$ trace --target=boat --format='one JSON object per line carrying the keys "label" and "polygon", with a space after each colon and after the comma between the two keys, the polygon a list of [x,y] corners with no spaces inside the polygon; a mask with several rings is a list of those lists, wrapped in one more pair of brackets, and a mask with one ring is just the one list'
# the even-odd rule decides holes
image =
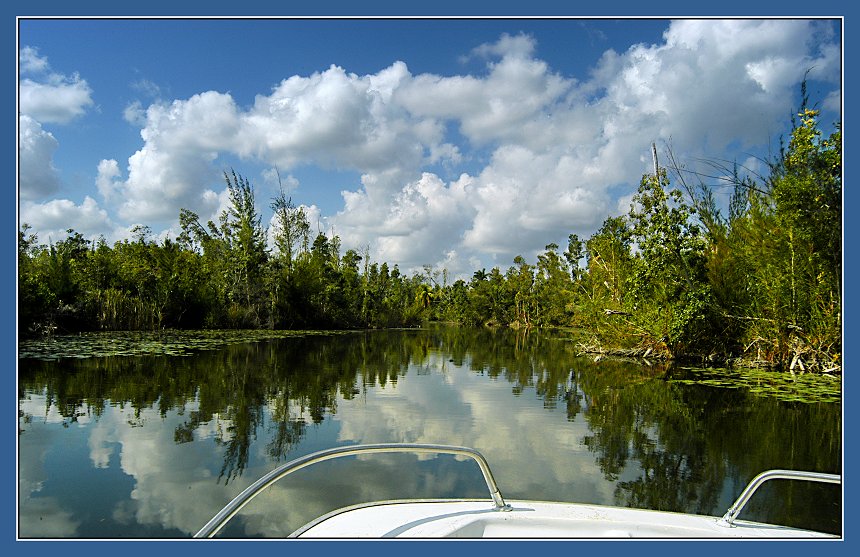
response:
{"label": "boat", "polygon": [[303,468],[331,459],[364,454],[400,452],[446,454],[470,458],[478,464],[489,491],[489,499],[435,499],[376,501],[342,508],[319,517],[292,533],[287,537],[336,539],[349,538],[471,538],[592,539],[619,538],[700,539],[749,538],[770,539],[840,539],[837,535],[785,526],[740,520],[738,516],[754,493],[764,482],[777,479],[797,480],[841,484],[841,475],[791,470],[768,470],[754,477],[722,517],[588,504],[504,499],[485,458],[475,449],[450,445],[394,443],[346,446],[316,452],[296,459],[275,468],[240,493],[195,534],[194,538],[212,538],[258,494],[285,476]]}

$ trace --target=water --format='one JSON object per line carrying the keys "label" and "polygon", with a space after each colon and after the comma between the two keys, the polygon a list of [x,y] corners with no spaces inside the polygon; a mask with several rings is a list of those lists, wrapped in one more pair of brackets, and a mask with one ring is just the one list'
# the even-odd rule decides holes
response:
{"label": "water", "polygon": [[[486,455],[505,498],[583,502],[721,515],[755,474],[771,467],[836,472],[841,470],[840,403],[794,403],[736,388],[690,383],[684,370],[577,357],[574,344],[560,335],[436,327],[422,330],[385,331],[283,338],[195,349],[183,356],[133,355],[45,360],[23,358],[19,363],[19,537],[28,538],[187,538],[233,497],[275,465],[318,450],[357,443],[439,443],[474,447]],[[360,501],[414,497],[484,497],[487,493],[475,464],[448,456],[374,455],[328,462],[293,474],[259,497],[224,531],[227,537],[283,536],[324,512]],[[841,488],[781,481],[762,488],[740,517],[841,533]]]}

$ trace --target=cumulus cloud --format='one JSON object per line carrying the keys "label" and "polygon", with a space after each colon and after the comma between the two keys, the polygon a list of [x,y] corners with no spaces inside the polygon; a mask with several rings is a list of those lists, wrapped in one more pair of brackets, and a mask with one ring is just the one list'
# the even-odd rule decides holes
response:
{"label": "cumulus cloud", "polygon": [[526,56],[531,49],[502,47],[501,43],[509,42],[510,38],[502,37],[501,42],[484,48],[488,52],[504,52],[502,60],[489,63],[489,73],[486,77],[462,76],[441,77],[429,74],[420,75],[406,82],[397,90],[395,98],[414,115],[451,120],[459,123],[460,130],[467,139],[477,145],[510,141],[517,142],[540,141],[540,136],[529,132],[530,125],[539,122],[543,125],[550,118],[556,102],[561,101],[574,82],[552,73],[545,62]]}
{"label": "cumulus cloud", "polygon": [[39,56],[37,49],[29,46],[25,46],[21,48],[19,55],[19,71],[22,73],[39,73],[46,72],[49,66],[48,65],[47,58]]}
{"label": "cumulus cloud", "polygon": [[22,202],[20,206],[20,221],[31,225],[34,230],[38,232],[40,242],[56,242],[67,237],[66,231],[71,228],[89,238],[94,238],[113,230],[115,226],[109,217],[106,210],[100,207],[96,201],[87,195],[81,204],[76,204],[72,201],[67,199],[55,199],[44,203]]}
{"label": "cumulus cloud", "polygon": [[60,185],[59,174],[53,163],[53,156],[58,146],[58,142],[51,133],[43,129],[40,123],[28,116],[22,114],[19,118],[19,141],[18,145],[19,161],[19,194],[22,199],[31,200],[43,198],[53,194],[58,190]]}
{"label": "cumulus cloud", "polygon": [[[237,154],[264,160],[286,169],[302,164],[314,164],[327,168],[352,170],[381,176],[394,171],[408,170],[410,179],[420,174],[419,169],[424,162],[459,157],[456,148],[443,142],[445,129],[438,121],[411,114],[393,98],[394,92],[413,78],[404,63],[396,62],[373,75],[357,76],[335,66],[307,77],[294,76],[284,80],[267,96],[258,96],[253,107],[242,117],[242,143]],[[398,189],[405,184],[377,181]]]}
{"label": "cumulus cloud", "polygon": [[486,43],[477,47],[472,50],[472,55],[485,58],[496,57],[514,56],[524,58],[531,57],[536,49],[536,40],[532,37],[521,33],[514,36],[504,32],[496,43]]}
{"label": "cumulus cloud", "polygon": [[109,223],[106,212],[98,208],[94,200],[87,198],[80,207],[65,199],[55,199],[42,204],[36,203],[58,193],[61,187],[60,172],[54,165],[54,156],[60,145],[54,134],[44,128],[43,124],[66,124],[81,116],[93,103],[88,83],[76,74],[68,76],[52,72],[46,57],[40,56],[37,49],[25,45],[19,52],[19,71],[22,78],[19,83],[19,121],[18,152],[19,168],[18,193],[22,204],[20,210],[21,221],[30,224],[43,240],[49,237],[60,239],[65,237],[64,229],[75,227],[89,228],[95,233],[104,232],[98,228]]}
{"label": "cumulus cloud", "polygon": [[29,79],[22,80],[19,90],[19,100],[21,112],[32,115],[42,122],[64,124],[83,114],[86,108],[93,104],[89,87],[79,76],[74,76],[67,81],[61,82],[38,83]]}
{"label": "cumulus cloud", "polygon": [[[670,141],[689,157],[721,155],[732,143],[745,148],[767,145],[784,121],[804,72],[838,86],[839,66],[838,45],[827,42],[816,49],[813,45],[832,40],[817,23],[808,21],[686,20],[671,23],[660,45],[635,45],[623,53],[607,52],[594,67],[590,80],[581,82],[553,74],[544,62],[532,58],[535,46],[525,37],[504,36],[498,43],[477,48],[475,53],[503,58],[490,64],[487,77],[422,75],[405,82],[394,96],[414,114],[460,122],[462,134],[476,144],[497,142],[488,165],[473,178],[463,201],[472,217],[461,222],[462,242],[454,245],[459,256],[471,259],[497,253],[496,261],[507,263],[517,253],[533,254],[547,243],[571,232],[588,233],[597,228],[604,217],[625,211],[629,205],[611,198],[619,185],[631,188],[650,167],[649,146],[653,141]],[[451,237],[450,222],[436,222],[426,213],[412,217],[416,227],[443,230]],[[451,246],[439,242],[428,253],[447,258]],[[345,213],[367,208],[351,202],[355,196],[348,196]],[[388,204],[394,209],[402,202],[395,195]],[[380,248],[391,242],[382,238]]]}
{"label": "cumulus cloud", "polygon": [[283,191],[286,195],[296,190],[300,184],[298,179],[291,174],[289,174],[285,177],[281,176],[279,172],[275,167],[263,170],[262,177],[265,183],[271,187],[275,191]]}
{"label": "cumulus cloud", "polygon": [[123,112],[123,116],[124,120],[131,124],[142,128],[146,123],[146,111],[143,107],[140,101],[136,100],[127,105]]}
{"label": "cumulus cloud", "polygon": [[436,263],[440,255],[439,250],[441,246],[455,246],[461,241],[462,223],[474,218],[474,210],[467,198],[471,179],[465,175],[459,180],[446,184],[436,174],[424,173],[419,179],[409,183],[387,203],[375,204],[366,191],[358,193],[344,192],[345,209],[330,220],[345,242],[353,246],[373,245],[373,257],[385,261],[391,261],[407,268]]}
{"label": "cumulus cloud", "polygon": [[50,72],[50,68],[46,57],[40,57],[36,49],[24,46],[19,53],[19,69],[23,75],[28,75],[19,81],[19,108],[21,113],[26,114],[41,122],[65,124],[82,115],[88,106],[93,105],[92,92],[86,81],[76,74],[69,76]]}
{"label": "cumulus cloud", "polygon": [[121,195],[122,201],[118,209],[119,216],[126,220],[161,221],[176,218],[181,207],[197,210],[212,209],[211,197],[206,194],[211,184],[219,178],[219,172],[211,165],[221,151],[237,151],[239,123],[236,105],[230,96],[210,91],[168,104],[153,104],[146,110],[145,127],[140,131],[145,145],[128,159],[128,179],[112,187]]}
{"label": "cumulus cloud", "polygon": [[[147,109],[141,134],[145,145],[129,158],[128,177],[120,188],[124,200],[119,209],[120,217],[158,220],[175,217],[179,206],[197,210],[209,209],[201,192],[209,188],[219,174],[211,165],[219,155],[227,153],[263,161],[285,170],[301,164],[314,164],[329,168],[359,170],[372,176],[368,179],[382,196],[394,195],[403,185],[405,178],[420,175],[419,169],[426,159],[433,162],[459,156],[456,147],[443,143],[444,129],[439,123],[429,119],[411,117],[404,109],[391,102],[392,90],[409,75],[404,64],[396,63],[376,74],[359,77],[335,66],[306,78],[295,76],[281,82],[269,96],[260,95],[247,111],[240,110],[230,95],[210,91],[166,105],[154,104]],[[140,106],[133,104],[126,111],[126,119],[135,122],[143,120]]]}
{"label": "cumulus cloud", "polygon": [[101,160],[98,166],[98,173],[96,181],[96,185],[99,192],[105,201],[110,201],[115,195],[120,186],[118,180],[121,174],[117,161],[112,160]]}
{"label": "cumulus cloud", "polygon": [[[313,166],[359,174],[360,182],[342,185],[342,208],[316,217],[342,237],[344,249],[370,247],[373,256],[407,268],[425,264],[458,265],[449,272],[470,274],[475,266],[508,265],[516,254],[532,257],[548,243],[562,241],[570,233],[590,235],[605,217],[627,210],[623,203],[650,165],[650,144],[670,141],[678,158],[738,156],[737,150],[764,148],[782,132],[803,75],[834,86],[823,101],[827,107],[839,106],[840,46],[827,25],[808,20],[700,20],[672,21],[657,44],[636,44],[622,52],[606,51],[585,76],[562,75],[537,56],[537,39],[525,34],[503,35],[495,42],[477,46],[467,56],[485,61],[485,72],[473,75],[412,74],[405,63],[397,60],[375,73],[359,76],[336,64],[307,76],[289,76],[257,96],[251,106],[238,106],[230,94],[208,91],[173,102],[129,103],[123,117],[141,128],[142,145],[124,167],[110,160],[99,165],[98,190],[121,220],[146,223],[175,221],[180,207],[213,216],[223,205],[223,157],[236,157],[282,171],[288,178],[282,185],[288,193],[301,191],[292,169]],[[34,51],[22,52],[21,65],[47,75],[47,62]],[[42,139],[42,163],[51,143],[33,127],[33,137]],[[161,90],[142,80],[137,89],[156,96]],[[263,171],[263,182],[272,186],[278,180],[274,171]],[[50,192],[49,181],[44,180],[33,191]],[[86,82],[64,78],[67,86]]]}

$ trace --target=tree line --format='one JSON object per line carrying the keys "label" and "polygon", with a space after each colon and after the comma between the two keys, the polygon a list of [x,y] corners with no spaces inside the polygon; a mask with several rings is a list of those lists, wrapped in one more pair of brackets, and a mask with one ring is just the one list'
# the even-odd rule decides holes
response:
{"label": "tree line", "polygon": [[[573,327],[583,350],[600,352],[609,348],[633,355],[676,358],[690,355],[717,361],[735,358],[802,371],[841,371],[841,198],[841,126],[826,137],[820,128],[818,111],[809,108],[805,92],[788,141],[763,174],[742,176],[736,164],[710,160],[716,175],[733,190],[727,208],[721,208],[704,176],[689,172],[669,154],[669,164],[643,177],[628,214],[610,218],[586,241],[571,233],[564,250],[550,242],[531,264],[518,255],[509,268],[479,269],[467,280],[448,281],[447,270],[428,265],[407,278],[397,267],[371,261],[368,251],[341,250],[339,236],[313,232],[306,213],[281,192],[270,204],[275,216],[271,231],[262,226],[250,181],[232,171],[225,174],[230,203],[217,222],[201,223],[198,215],[184,208],[179,212],[180,236],[156,243],[147,227],[135,228],[133,237],[110,246],[102,239],[92,243],[73,230],[56,244],[42,245],[25,224],[19,232],[19,331],[25,335],[49,331],[181,328],[369,328],[414,326],[425,320],[509,327]],[[267,247],[267,234],[271,234],[274,249]]]}
{"label": "tree line", "polygon": [[194,212],[181,208],[179,218],[181,232],[175,240],[154,241],[148,227],[135,227],[131,238],[109,245],[102,238],[91,243],[79,233],[69,229],[67,238],[52,245],[41,245],[25,223],[19,233],[19,325],[21,334],[51,331],[160,329],[167,328],[373,328],[418,325],[422,309],[416,299],[421,284],[418,276],[408,277],[386,263],[378,264],[350,249],[341,255],[339,237],[312,233],[306,213],[282,193],[271,202],[275,217],[272,233],[275,249],[267,248],[267,232],[256,209],[253,189],[248,179],[232,172],[225,174],[230,206],[220,214],[218,223],[210,221],[204,225]]}

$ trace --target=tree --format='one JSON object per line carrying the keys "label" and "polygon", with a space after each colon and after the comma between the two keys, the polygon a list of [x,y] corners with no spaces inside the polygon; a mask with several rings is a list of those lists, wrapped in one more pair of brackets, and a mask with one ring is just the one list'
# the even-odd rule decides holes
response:
{"label": "tree", "polygon": [[535,282],[535,270],[533,266],[527,263],[523,257],[519,255],[513,259],[515,265],[506,272],[506,279],[509,290],[514,293],[514,321],[522,326],[529,327],[535,325],[534,321],[537,319],[538,308],[534,290]]}
{"label": "tree", "polygon": [[576,234],[570,234],[568,237],[568,246],[563,255],[569,266],[571,273],[571,279],[575,282],[581,277],[580,261],[585,257],[585,247],[583,243]]}
{"label": "tree", "polygon": [[248,180],[232,170],[224,173],[230,205],[219,215],[218,224],[209,221],[205,229],[200,223],[198,215],[191,211],[181,208],[179,218],[182,231],[177,241],[185,249],[202,251],[203,261],[203,271],[207,277],[208,307],[207,326],[226,324],[233,327],[256,327],[266,322],[269,300],[265,288],[268,253],[266,245],[266,231],[256,210],[254,190]]}
{"label": "tree", "polygon": [[309,242],[310,227],[303,207],[296,207],[290,198],[287,198],[281,189],[279,194],[273,201],[271,205],[275,218],[274,242],[278,259],[281,261],[288,275],[292,270],[293,261],[304,245],[305,250]]}
{"label": "tree", "polygon": [[419,285],[415,300],[416,304],[421,307],[421,309],[425,310],[429,309],[431,304],[435,297],[431,286],[425,283]]}
{"label": "tree", "polygon": [[648,342],[663,344],[673,354],[695,353],[712,349],[708,342],[712,322],[713,302],[707,281],[705,252],[706,242],[700,228],[692,219],[695,209],[684,202],[682,191],[675,188],[669,190],[670,183],[665,169],[660,169],[657,176],[647,175],[643,176],[629,214],[632,236],[638,250],[635,271],[630,280],[631,312],[640,329],[649,334]]}
{"label": "tree", "polygon": [[540,325],[557,326],[569,324],[573,298],[573,284],[569,268],[563,258],[558,255],[559,245],[552,243],[545,246],[545,252],[538,255],[535,289],[536,295],[540,309]]}
{"label": "tree", "polygon": [[608,308],[620,310],[624,302],[627,282],[632,273],[633,259],[630,252],[632,239],[630,230],[624,217],[606,217],[601,227],[585,244],[585,253],[587,269],[586,282],[589,300],[598,305],[604,305],[598,311]]}
{"label": "tree", "polygon": [[838,358],[841,350],[841,189],[841,130],[839,124],[826,139],[819,128],[817,111],[801,107],[787,148],[782,148],[779,159],[771,164],[771,174],[763,187],[746,190],[742,210],[731,222],[731,229],[726,239],[729,249],[726,265],[744,269],[747,277],[743,290],[749,294],[740,300],[732,314],[745,325],[741,341],[756,358],[792,368],[799,364],[804,369],[840,369]]}
{"label": "tree", "polygon": [[50,309],[56,305],[56,297],[47,285],[40,260],[44,259],[45,247],[38,244],[37,234],[30,233],[31,228],[29,224],[23,223],[18,234],[18,292],[19,306],[18,323],[19,333],[23,335],[31,334],[45,325],[43,322]]}
{"label": "tree", "polygon": [[261,223],[261,218],[256,211],[254,191],[247,179],[231,171],[232,178],[225,172],[225,179],[229,193],[230,205],[221,217],[222,232],[228,246],[229,267],[233,275],[229,294],[230,300],[244,323],[257,324],[261,323],[260,304],[263,295],[262,280],[263,266],[267,259],[266,240],[266,232]]}
{"label": "tree", "polygon": [[[796,241],[803,245],[810,271],[827,273],[826,280],[838,288],[841,280],[841,220],[842,208],[841,157],[841,128],[838,124],[835,131],[827,138],[823,138],[818,123],[818,111],[802,107],[800,114],[800,125],[794,128],[788,148],[774,172],[771,189],[775,212],[780,223],[789,233],[792,244]],[[804,310],[796,299],[799,292],[795,291],[793,311],[798,318]]]}

